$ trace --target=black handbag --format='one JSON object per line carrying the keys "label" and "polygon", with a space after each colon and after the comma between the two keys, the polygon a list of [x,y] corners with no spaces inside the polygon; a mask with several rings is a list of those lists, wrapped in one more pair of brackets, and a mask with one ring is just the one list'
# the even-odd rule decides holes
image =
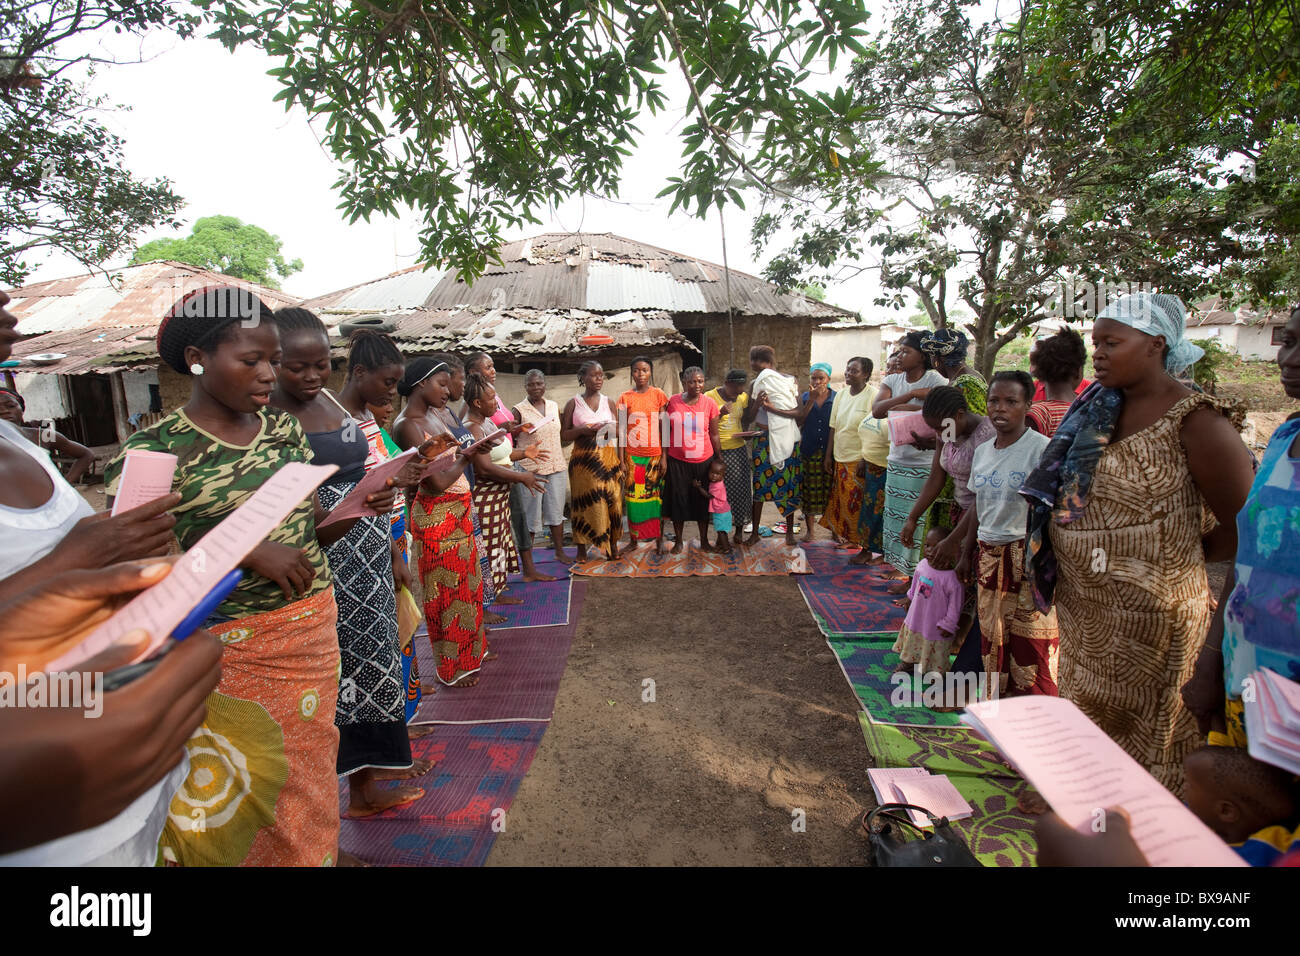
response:
{"label": "black handbag", "polygon": [[[874,865],[880,867],[978,867],[982,865],[959,835],[954,831],[946,817],[937,818],[924,807],[900,803],[889,803],[877,807],[866,814],[862,824],[868,835]],[[918,826],[905,814],[908,809],[927,815],[934,826],[932,834]],[[905,839],[905,828],[919,834],[921,839]]]}

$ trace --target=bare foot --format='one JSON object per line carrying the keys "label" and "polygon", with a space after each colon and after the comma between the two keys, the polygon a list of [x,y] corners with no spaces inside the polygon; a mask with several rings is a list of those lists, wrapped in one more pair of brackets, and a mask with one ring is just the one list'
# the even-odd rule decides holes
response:
{"label": "bare foot", "polygon": [[760,535],[756,532],[752,532],[744,541],[744,546],[754,546],[760,541]]}
{"label": "bare foot", "polygon": [[905,609],[909,607],[909,601],[904,597],[900,597],[891,602],[893,606]]}
{"label": "bare foot", "polygon": [[466,688],[475,686],[479,679],[479,674],[477,672],[464,676],[458,680],[444,686],[451,688]]}
{"label": "bare foot", "polygon": [[865,566],[870,563],[870,552],[863,550],[851,557],[848,561],[849,565],[861,566]]}
{"label": "bare foot", "polygon": [[522,598],[505,595],[499,593],[493,605],[499,605],[512,606],[521,605],[525,602]]}
{"label": "bare foot", "polygon": [[489,611],[484,610],[483,615],[483,621],[487,624],[500,624],[505,623],[508,619],[506,616]]}
{"label": "bare foot", "polygon": [[371,788],[369,793],[364,795],[354,791],[352,795],[347,813],[348,818],[362,818],[410,804],[424,796],[424,789],[416,787],[397,787],[385,789]]}
{"label": "bare foot", "polygon": [[499,654],[493,651],[486,651],[482,658],[482,662],[491,661],[499,659]]}
{"label": "bare foot", "polygon": [[354,855],[340,849],[338,850],[336,867],[367,867],[372,866]]}
{"label": "bare foot", "polygon": [[556,562],[567,566],[574,563],[574,559],[569,557],[564,551],[557,549],[554,553]]}
{"label": "bare foot", "polygon": [[[408,725],[408,740],[417,740],[432,735],[436,729],[434,725],[429,724],[427,725]],[[431,694],[435,692],[433,688],[424,688],[424,694]]]}
{"label": "bare foot", "polygon": [[624,555],[631,553],[637,550],[640,542],[633,538],[628,544],[620,553]]}
{"label": "bare foot", "polygon": [[896,579],[886,588],[887,593],[897,595],[906,593],[910,585],[910,578],[902,578]]}
{"label": "bare foot", "polygon": [[786,545],[792,548],[797,547],[797,540],[794,533],[791,531],[787,531],[785,535]]}
{"label": "bare foot", "polygon": [[371,775],[374,780],[398,780],[411,779],[428,773],[435,765],[437,761],[430,759],[416,759],[411,767],[398,769],[373,769]]}
{"label": "bare foot", "polygon": [[558,579],[554,576],[549,575],[536,571],[529,574],[523,574],[522,579],[525,583],[545,582],[552,582]]}
{"label": "bare foot", "polygon": [[683,546],[683,542],[680,540],[676,540],[674,544],[670,551],[671,554],[676,555],[682,553]]}

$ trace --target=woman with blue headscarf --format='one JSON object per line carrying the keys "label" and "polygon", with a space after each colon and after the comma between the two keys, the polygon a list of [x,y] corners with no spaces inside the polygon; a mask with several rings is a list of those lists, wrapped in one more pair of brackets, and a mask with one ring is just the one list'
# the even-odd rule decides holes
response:
{"label": "woman with blue headscarf", "polygon": [[815,517],[826,512],[832,489],[832,471],[825,467],[825,459],[830,440],[830,422],[837,392],[829,387],[832,368],[827,362],[817,362],[810,366],[810,389],[801,394],[796,422],[800,427],[800,454],[802,507],[805,524],[805,541],[813,541]]}
{"label": "woman with blue headscarf", "polygon": [[1183,756],[1198,744],[1197,723],[1180,699],[1211,617],[1205,563],[1230,557],[1236,550],[1235,516],[1246,499],[1252,480],[1252,458],[1217,400],[1183,386],[1177,379],[1204,353],[1185,338],[1186,309],[1176,296],[1140,292],[1120,298],[1103,309],[1093,329],[1095,382],[1076,402],[1020,491],[1031,501],[1028,553],[1038,607],[1045,612],[1054,599],[1060,627],[1059,690],[1175,794],[1181,790]]}

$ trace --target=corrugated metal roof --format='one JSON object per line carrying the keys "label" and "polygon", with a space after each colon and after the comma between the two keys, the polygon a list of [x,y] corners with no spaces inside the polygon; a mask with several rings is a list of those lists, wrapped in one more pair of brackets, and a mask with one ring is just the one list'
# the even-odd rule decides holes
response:
{"label": "corrugated metal roof", "polygon": [[[155,326],[105,327],[90,329],[75,329],[45,334],[21,341],[14,345],[11,357],[24,362],[17,370],[42,374],[75,375],[91,372],[107,374],[141,363],[147,368],[155,367],[159,362],[155,346],[157,330]],[[67,357],[54,364],[39,365],[26,361],[28,356],[43,353],[64,353]]]}
{"label": "corrugated metal roof", "polygon": [[[192,289],[216,285],[234,285],[251,290],[275,308],[299,303],[299,299],[259,285],[173,261],[159,261],[115,270],[109,275],[94,273],[32,284],[7,291],[12,300],[8,310],[18,317],[18,331],[27,335],[79,329],[154,325],[172,304]],[[41,351],[67,351],[62,349],[37,349]]]}
{"label": "corrugated metal roof", "polygon": [[[472,286],[456,280],[454,272],[423,273],[429,284],[410,280],[410,269],[368,283],[307,300],[306,307],[318,310],[373,311],[385,309],[522,308],[548,310],[577,309],[596,313],[655,308],[673,313],[727,313],[728,291],[721,265],[606,233],[549,233],[504,244],[499,250],[500,264],[492,263]],[[781,294],[771,283],[733,268],[730,272],[731,305],[742,315],[784,316],[839,320],[855,317],[855,313],[795,294]]]}
{"label": "corrugated metal roof", "polygon": [[1207,311],[1194,310],[1189,314],[1188,327],[1243,325],[1257,327],[1284,325],[1289,317],[1289,312],[1283,311],[1259,312],[1244,308],[1234,312],[1215,308]]}
{"label": "corrugated metal roof", "polygon": [[[382,315],[396,327],[390,336],[408,353],[447,351],[463,354],[472,351],[486,351],[498,356],[585,354],[601,350],[662,345],[698,350],[675,328],[669,313],[661,311],[639,312],[633,311],[604,315],[578,310],[495,309],[470,308],[430,310],[418,309]],[[607,334],[615,341],[607,346],[579,345],[578,338],[589,334]]]}

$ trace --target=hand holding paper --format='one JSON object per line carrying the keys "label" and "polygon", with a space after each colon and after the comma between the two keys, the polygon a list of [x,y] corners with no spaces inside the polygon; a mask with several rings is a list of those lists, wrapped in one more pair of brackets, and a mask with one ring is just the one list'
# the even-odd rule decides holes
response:
{"label": "hand holding paper", "polygon": [[1132,836],[1152,866],[1244,866],[1244,860],[1086,716],[1069,700],[1042,695],[986,701],[968,706],[962,718],[1003,753],[1069,826],[1081,831],[1096,825],[1110,807],[1122,807],[1132,819]]}
{"label": "hand holding paper", "polygon": [[937,437],[937,433],[925,423],[923,415],[920,411],[905,411],[899,412],[891,411],[888,418],[891,442],[896,445],[905,445],[912,444],[919,438],[932,438]]}
{"label": "hand holding paper", "polygon": [[129,449],[125,454],[121,473],[111,512],[114,516],[170,493],[178,459],[176,455],[140,449]]}
{"label": "hand holding paper", "polygon": [[413,460],[418,450],[412,448],[393,458],[376,466],[369,471],[317,527],[317,531],[342,520],[374,516],[380,514],[365,500],[370,496],[387,491],[393,487],[391,483],[409,462]]}
{"label": "hand holding paper", "polygon": [[96,628],[83,642],[48,664],[47,671],[71,670],[136,629],[142,629],[150,634],[150,642],[135,659],[147,657],[161,645],[192,608],[280,524],[289,513],[327,477],[338,469],[334,466],[316,466],[295,461],[282,467],[235,511],[200,539],[160,582],[137,596]]}

